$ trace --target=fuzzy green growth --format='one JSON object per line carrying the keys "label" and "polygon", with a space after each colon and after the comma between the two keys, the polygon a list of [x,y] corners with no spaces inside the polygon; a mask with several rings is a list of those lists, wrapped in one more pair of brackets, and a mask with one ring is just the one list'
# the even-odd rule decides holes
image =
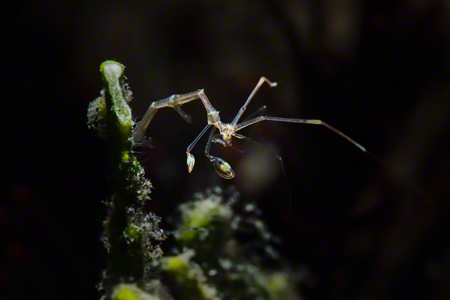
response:
{"label": "fuzzy green growth", "polygon": [[[100,96],[89,105],[88,114],[88,127],[99,130],[97,131],[106,142],[114,169],[114,193],[110,200],[104,201],[108,209],[107,217],[104,223],[104,233],[102,239],[108,252],[107,261],[108,265],[99,288],[105,291],[105,299],[129,300],[134,299],[151,299],[148,287],[151,281],[149,276],[153,262],[159,259],[162,255],[160,244],[166,237],[163,231],[159,229],[158,224],[161,218],[143,210],[144,201],[150,199],[151,183],[145,176],[144,169],[131,151],[131,142],[133,121],[130,108],[128,104],[132,98],[132,93],[128,85],[125,81],[124,71],[125,67],[120,63],[113,61],[107,61],[101,64],[100,69],[104,85]],[[121,284],[129,284],[125,288]],[[140,286],[132,285],[139,282]],[[117,285],[122,287],[119,292]]]}
{"label": "fuzzy green growth", "polygon": [[130,290],[126,288],[117,293],[117,294],[114,298],[114,300],[137,300],[137,295],[136,297],[135,293]]}
{"label": "fuzzy green growth", "polygon": [[132,159],[132,158],[128,152],[124,152],[122,155],[122,161],[125,163],[129,163]]}
{"label": "fuzzy green growth", "polygon": [[[232,216],[232,212],[229,206],[221,203],[220,199],[211,197],[186,204],[181,206],[182,216],[183,228],[203,228],[207,230],[217,223],[223,223],[224,225],[229,221]],[[202,232],[190,230],[186,230],[181,234],[180,239],[185,241],[189,241],[197,239],[204,233]]]}
{"label": "fuzzy green growth", "polygon": [[183,292],[182,299],[214,300],[220,300],[216,295],[217,293],[214,288],[207,284],[205,275],[200,267],[191,261],[191,259],[195,253],[192,249],[186,252],[177,256],[162,258],[161,263],[161,268],[171,277],[176,280],[178,284],[182,286]]}
{"label": "fuzzy green growth", "polygon": [[118,284],[114,289],[112,293],[111,299],[114,300],[160,300],[160,297],[149,293],[141,289],[135,284]]}
{"label": "fuzzy green growth", "polygon": [[128,226],[127,227],[124,233],[124,237],[131,242],[133,242],[141,238],[141,231],[137,228],[132,224]]}
{"label": "fuzzy green growth", "polygon": [[175,257],[170,257],[166,259],[163,259],[162,268],[171,273],[180,281],[187,276],[188,272],[188,261],[179,256],[173,256]]}
{"label": "fuzzy green growth", "polygon": [[88,122],[87,124],[89,129],[99,130],[98,131],[99,135],[104,139],[105,139],[105,131],[104,125],[106,114],[106,106],[104,94],[103,94],[95,100],[90,103],[88,109]]}
{"label": "fuzzy green growth", "polygon": [[285,272],[264,272],[256,277],[255,285],[261,290],[270,295],[272,299],[297,299],[297,293],[293,285],[293,279],[288,277],[293,275]]}
{"label": "fuzzy green growth", "polygon": [[[268,230],[266,225],[259,217],[260,212],[255,204],[249,203],[243,207],[238,208],[238,195],[233,189],[225,199],[223,191],[219,188],[209,189],[205,194],[197,194],[193,200],[180,206],[181,216],[179,228],[182,233],[177,236],[177,248],[186,252],[170,257],[165,256],[163,260],[162,269],[179,283],[185,292],[188,288],[193,293],[204,290],[215,291],[212,296],[221,299],[232,299],[297,300],[302,299],[295,289],[299,279],[289,270],[287,263],[282,261],[272,245],[278,241]],[[187,229],[200,227],[205,228],[208,233],[206,237],[200,238],[197,231]],[[242,245],[238,237],[245,233],[246,242]],[[188,299],[203,299],[199,296]],[[277,266],[277,271],[273,270],[271,266]]]}

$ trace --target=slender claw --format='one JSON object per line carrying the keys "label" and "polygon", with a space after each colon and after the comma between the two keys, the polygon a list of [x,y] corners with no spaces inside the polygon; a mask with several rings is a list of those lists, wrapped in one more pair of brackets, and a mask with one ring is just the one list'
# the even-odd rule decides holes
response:
{"label": "slender claw", "polygon": [[195,162],[195,158],[192,154],[188,153],[187,154],[187,161],[188,169],[189,173],[191,173],[193,169]]}

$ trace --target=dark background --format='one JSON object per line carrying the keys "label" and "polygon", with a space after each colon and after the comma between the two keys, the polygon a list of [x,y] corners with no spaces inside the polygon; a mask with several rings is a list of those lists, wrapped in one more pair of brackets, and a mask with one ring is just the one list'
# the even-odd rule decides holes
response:
{"label": "dark background", "polygon": [[[211,154],[225,158],[238,174],[230,182],[219,177],[203,154],[206,138],[202,138],[192,153],[197,157],[193,174],[187,172],[185,150],[206,124],[206,114],[200,102],[189,103],[182,108],[195,118],[190,126],[171,109],[158,112],[147,133],[154,145],[147,174],[155,187],[151,204],[155,212],[164,218],[174,212],[176,204],[188,200],[193,193],[215,185],[226,187],[234,184],[240,192],[242,201],[255,201],[262,208],[268,227],[284,241],[279,250],[293,267],[307,270],[308,276],[299,288],[307,299],[450,299],[449,188],[450,36],[449,1],[375,1],[293,1],[140,1],[135,3],[108,1],[57,1],[17,2],[9,5],[3,29],[3,56],[2,117],[5,187],[0,205],[0,285],[3,299],[98,299],[95,287],[104,266],[104,251],[99,239],[105,210],[101,202],[112,190],[106,145],[85,126],[88,103],[99,95],[102,84],[98,67],[104,60],[114,59],[124,64],[134,96],[132,104],[135,116],[142,116],[152,101],[203,88],[225,123],[231,121],[262,75],[280,83],[277,88],[262,87],[248,108],[249,113],[267,104],[266,116],[321,119],[343,131],[390,165],[393,172],[330,131],[319,126],[267,122],[242,132],[283,157],[292,199],[291,203],[279,163],[271,154],[249,145],[235,143],[244,153],[214,145]],[[416,185],[428,196],[421,195]]]}

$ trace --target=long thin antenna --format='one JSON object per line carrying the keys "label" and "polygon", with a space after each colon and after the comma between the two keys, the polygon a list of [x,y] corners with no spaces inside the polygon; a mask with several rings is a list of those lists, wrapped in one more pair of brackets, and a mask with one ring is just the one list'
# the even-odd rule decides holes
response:
{"label": "long thin antenna", "polygon": [[236,131],[240,130],[251,125],[258,123],[262,121],[273,121],[293,123],[307,124],[316,125],[321,125],[345,139],[351,143],[363,152],[367,154],[377,161],[381,164],[391,172],[399,176],[411,184],[417,192],[418,192],[428,201],[433,204],[434,203],[414,182],[403,175],[396,171],[387,163],[372,153],[366,150],[367,149],[334,127],[320,120],[310,119],[300,119],[284,118],[264,116],[260,116],[241,123],[236,126]]}

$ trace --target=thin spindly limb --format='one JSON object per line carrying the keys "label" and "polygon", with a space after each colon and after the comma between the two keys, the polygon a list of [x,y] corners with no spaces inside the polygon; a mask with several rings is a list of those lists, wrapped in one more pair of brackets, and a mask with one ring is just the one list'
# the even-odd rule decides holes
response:
{"label": "thin spindly limb", "polygon": [[157,101],[156,101],[151,104],[143,118],[136,127],[133,132],[133,139],[134,143],[139,143],[143,141],[145,137],[145,133],[151,121],[156,113],[158,109],[168,107],[172,108],[180,114],[186,121],[190,123],[192,118],[180,108],[182,105],[197,99],[201,100],[207,112],[207,118],[209,124],[220,122],[219,113],[211,104],[205,93],[203,89],[190,93],[177,95],[173,95],[167,98]]}
{"label": "thin spindly limb", "polygon": [[213,165],[217,174],[223,178],[226,179],[231,179],[235,177],[235,173],[229,164],[224,160],[218,157],[217,157],[210,155],[210,153],[211,143],[219,141],[219,140],[214,137],[215,128],[214,126],[212,130],[209,137],[208,142],[205,148],[205,154],[209,159]]}
{"label": "thin spindly limb", "polygon": [[268,106],[264,106],[260,108],[247,117],[245,118],[243,122],[244,122],[253,118],[256,116],[260,116],[263,115],[267,107]]}
{"label": "thin spindly limb", "polygon": [[[244,122],[253,118],[256,116],[260,116],[263,115],[267,107],[265,106],[263,106],[256,111],[251,114],[247,117],[245,118],[243,122]],[[257,127],[257,123],[256,126],[253,127],[249,135],[251,137],[252,137]],[[247,147],[248,143],[246,143],[242,151],[245,151]]]}
{"label": "thin spindly limb", "polygon": [[[188,147],[186,151],[187,154],[191,153],[190,152],[194,147],[198,141],[210,127],[211,125],[212,124],[207,124],[205,128],[202,131],[196,138]],[[214,126],[213,129],[215,129]]]}
{"label": "thin spindly limb", "polygon": [[201,94],[204,94],[203,90],[197,90],[197,91],[185,94],[173,95],[167,98],[157,101],[153,102],[148,109],[146,113],[133,132],[133,140],[135,143],[139,143],[143,141],[145,137],[145,133],[150,123],[157,111],[159,109],[167,107],[174,108],[186,121],[190,122],[190,116],[181,110],[181,105],[192,101],[197,99],[201,99]]}
{"label": "thin spindly limb", "polygon": [[215,132],[216,129],[217,128],[213,127],[210,134],[207,144],[205,148],[205,154],[212,163],[213,160],[211,159],[210,152],[211,144],[213,140],[213,136]]}
{"label": "thin spindly limb", "polygon": [[189,173],[191,173],[195,164],[195,158],[190,152],[198,141],[210,127],[211,125],[212,124],[207,124],[205,128],[202,131],[196,138],[188,147],[186,151],[187,157],[187,161],[188,169]]}
{"label": "thin spindly limb", "polygon": [[211,142],[214,143],[218,143],[222,145],[224,147],[230,147],[235,150],[241,153],[242,155],[244,152],[244,151],[237,148],[228,144],[221,139],[221,135],[219,134],[215,134],[213,137]]}
{"label": "thin spindly limb", "polygon": [[[230,147],[235,148],[231,146],[230,146],[227,144],[221,139],[220,140],[221,135],[220,134],[216,134],[212,139],[212,143],[218,143],[225,147]],[[237,149],[236,149],[236,150],[240,151]]]}
{"label": "thin spindly limb", "polygon": [[272,87],[276,87],[277,85],[277,83],[276,82],[272,82],[266,78],[265,77],[261,77],[257,84],[245,103],[241,108],[234,119],[231,124],[232,127],[236,126],[240,118],[246,109],[248,105],[258,90],[264,82],[265,82],[271,86]]}
{"label": "thin spindly limb", "polygon": [[317,125],[322,125],[344,138],[364,152],[367,152],[365,148],[361,145],[340,131],[324,122],[320,120],[304,119],[297,119],[285,118],[275,117],[261,116],[241,123],[236,126],[236,132],[246,127],[262,121],[273,121],[293,123],[297,123]]}
{"label": "thin spindly limb", "polygon": [[188,123],[192,123],[192,117],[188,114],[183,111],[179,106],[174,106],[176,107],[173,107],[175,111],[179,113]]}

